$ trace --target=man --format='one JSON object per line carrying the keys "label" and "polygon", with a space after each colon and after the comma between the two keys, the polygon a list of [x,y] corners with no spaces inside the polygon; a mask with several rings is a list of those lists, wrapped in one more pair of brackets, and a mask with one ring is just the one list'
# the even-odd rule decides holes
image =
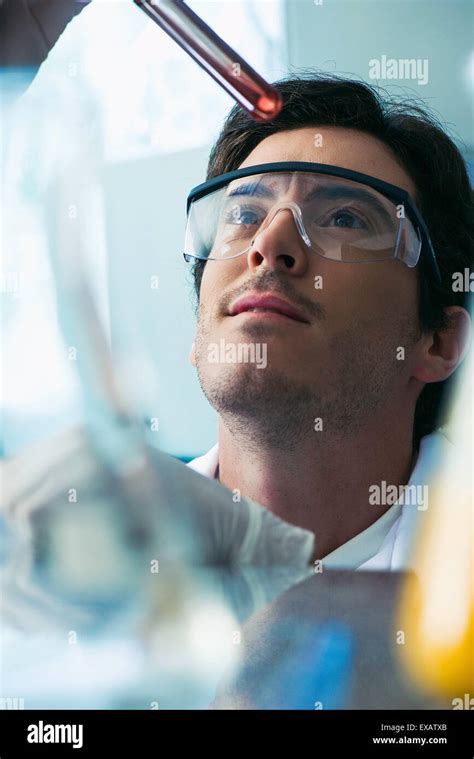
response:
{"label": "man", "polygon": [[[237,495],[256,501],[284,520],[315,533],[315,558],[327,566],[391,569],[407,567],[416,525],[427,508],[429,475],[451,443],[438,428],[448,383],[467,352],[471,331],[466,294],[452,286],[456,274],[473,266],[474,230],[472,195],[465,166],[455,145],[430,116],[417,106],[384,102],[381,95],[364,83],[308,73],[276,83],[284,102],[281,114],[269,124],[254,124],[238,106],[232,110],[210,156],[207,180],[241,169],[249,170],[202,186],[190,195],[185,257],[192,262],[199,304],[196,341],[191,354],[204,393],[219,415],[219,444],[189,464],[192,468],[223,483]],[[423,492],[414,502],[405,495]]]}
{"label": "man", "polygon": [[[388,504],[383,486],[423,485],[446,439],[433,429],[448,382],[462,359],[468,340],[467,294],[453,292],[452,275],[472,266],[473,214],[467,173],[459,152],[442,130],[422,110],[384,102],[368,85],[311,74],[278,83],[284,99],[283,112],[270,124],[255,124],[239,109],[234,108],[212,153],[208,169],[208,179],[237,168],[271,161],[295,159],[354,169],[407,189],[418,203],[428,223],[443,278],[441,286],[420,273],[427,247],[414,270],[395,259],[367,264],[333,260],[318,243],[306,249],[289,211],[280,212],[258,238],[258,247],[239,258],[215,261],[197,260],[194,270],[200,308],[197,349],[193,356],[205,394],[221,415],[219,445],[189,466],[231,487],[237,497],[254,499],[285,520],[307,529],[307,541],[316,532],[316,557],[325,557],[325,565],[393,567],[405,561],[410,543],[394,536],[413,535],[415,518],[423,514],[427,504]],[[60,4],[6,1],[1,12],[14,45],[8,45],[2,63],[5,67],[30,63],[33,73],[68,21],[86,5],[63,0]],[[265,315],[229,317],[225,310],[238,296],[276,294],[305,313],[306,328]],[[264,349],[259,363],[213,364],[206,346],[212,350],[222,342],[237,347]],[[394,243],[390,254],[399,253]]]}

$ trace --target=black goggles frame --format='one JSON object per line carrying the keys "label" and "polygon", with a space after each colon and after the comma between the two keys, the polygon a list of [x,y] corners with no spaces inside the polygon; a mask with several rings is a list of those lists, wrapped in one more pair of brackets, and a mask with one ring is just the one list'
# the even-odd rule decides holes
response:
{"label": "black goggles frame", "polygon": [[299,171],[308,173],[316,173],[343,178],[364,184],[378,191],[390,200],[403,207],[421,241],[420,255],[418,264],[424,265],[437,282],[441,283],[441,276],[432,242],[426,225],[422,216],[408,192],[394,185],[365,174],[348,169],[331,165],[308,162],[275,162],[250,166],[225,173],[210,179],[194,187],[190,192],[187,199],[186,213],[189,215],[191,204],[195,201],[220,188],[235,179],[256,174],[274,173],[280,171]]}

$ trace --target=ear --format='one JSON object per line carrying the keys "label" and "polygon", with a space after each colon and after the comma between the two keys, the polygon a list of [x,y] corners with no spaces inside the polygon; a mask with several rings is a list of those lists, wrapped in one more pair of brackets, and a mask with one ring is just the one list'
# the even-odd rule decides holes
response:
{"label": "ear", "polygon": [[196,359],[195,346],[195,342],[193,342],[190,351],[189,356],[189,360],[191,364],[195,367],[196,367]]}
{"label": "ear", "polygon": [[470,316],[467,310],[459,306],[452,306],[445,309],[450,318],[450,325],[444,329],[435,331],[426,335],[420,355],[415,364],[413,376],[422,382],[429,383],[443,381],[452,374],[462,361],[470,345],[472,337],[472,325]]}

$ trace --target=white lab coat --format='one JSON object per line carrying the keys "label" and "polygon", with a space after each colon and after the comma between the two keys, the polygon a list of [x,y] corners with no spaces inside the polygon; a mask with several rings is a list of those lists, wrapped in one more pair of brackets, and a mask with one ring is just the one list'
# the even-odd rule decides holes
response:
{"label": "white lab coat", "polygon": [[[429,510],[407,503],[397,501],[375,522],[365,530],[323,558],[323,566],[334,568],[373,570],[405,570],[412,569],[412,547],[418,531]],[[446,429],[440,428],[420,440],[419,453],[407,485],[426,486],[453,444],[449,439]],[[207,477],[215,478],[218,471],[218,443],[205,454],[191,461],[188,466]]]}

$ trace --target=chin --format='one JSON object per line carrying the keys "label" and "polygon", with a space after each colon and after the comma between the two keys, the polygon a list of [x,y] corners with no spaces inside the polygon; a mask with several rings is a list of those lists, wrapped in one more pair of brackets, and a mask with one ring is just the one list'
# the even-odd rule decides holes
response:
{"label": "chin", "polygon": [[238,364],[218,367],[218,371],[209,372],[209,367],[198,367],[198,375],[202,389],[207,399],[217,412],[223,414],[228,413],[237,415],[243,418],[264,414],[268,420],[276,414],[288,414],[299,405],[298,400],[309,404],[312,394],[309,384],[288,375],[289,366],[288,360],[282,358],[282,368],[278,369],[273,366],[260,369],[254,364]]}

